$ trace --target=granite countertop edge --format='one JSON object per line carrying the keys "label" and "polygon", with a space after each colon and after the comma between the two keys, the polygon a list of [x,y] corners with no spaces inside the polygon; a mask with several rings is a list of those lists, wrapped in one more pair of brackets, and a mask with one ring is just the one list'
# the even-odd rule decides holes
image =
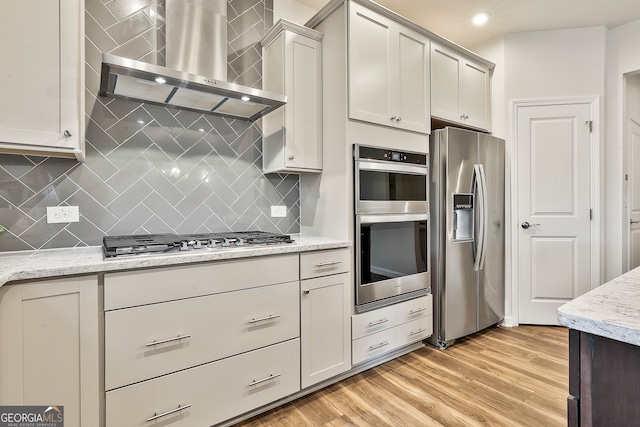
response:
{"label": "granite countertop edge", "polygon": [[558,312],[558,320],[560,324],[569,328],[630,344],[640,346],[640,268],[636,268],[606,283],[559,307]]}
{"label": "granite countertop edge", "polygon": [[226,260],[333,249],[344,248],[351,246],[351,241],[319,237],[307,237],[293,236],[294,244],[271,245],[256,247],[247,247],[236,249],[206,250],[181,254],[155,255],[148,255],[109,259],[104,258],[102,247],[94,246],[71,248],[5,252],[0,253],[0,286],[17,281],[38,279],[139,269],[154,267],[161,267],[211,261]]}

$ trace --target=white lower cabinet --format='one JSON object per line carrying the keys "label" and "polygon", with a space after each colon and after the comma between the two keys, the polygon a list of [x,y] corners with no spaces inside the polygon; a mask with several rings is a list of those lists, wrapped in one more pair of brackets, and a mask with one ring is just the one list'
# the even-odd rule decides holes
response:
{"label": "white lower cabinet", "polygon": [[108,390],[251,350],[298,337],[299,333],[299,310],[298,281],[200,297],[105,312],[105,388]]}
{"label": "white lower cabinet", "polygon": [[351,251],[347,248],[312,252],[300,254],[301,293],[300,300],[301,324],[301,378],[302,388],[309,387],[351,369],[351,338],[349,316],[352,306],[351,294],[352,288],[350,270]]}
{"label": "white lower cabinet", "polygon": [[301,376],[303,389],[351,369],[349,322],[348,314],[349,306],[350,275],[346,273],[301,281],[301,321],[302,371]]}
{"label": "white lower cabinet", "polygon": [[353,365],[357,364],[412,343],[423,340],[431,335],[433,331],[433,327],[432,316],[427,316],[422,318],[390,328],[380,332],[357,339],[353,341]]}
{"label": "white lower cabinet", "polygon": [[421,297],[368,312],[352,316],[352,336],[353,340],[352,361],[353,365],[361,363],[402,347],[422,340],[432,335],[433,331],[432,300],[432,294]]}
{"label": "white lower cabinet", "polygon": [[53,280],[4,285],[0,289],[0,405],[56,405],[64,407],[64,425],[68,427],[100,426],[99,312],[97,276],[84,276]]}
{"label": "white lower cabinet", "polygon": [[151,380],[106,392],[106,423],[107,427],[161,426],[209,426],[223,421],[291,394],[300,390],[300,345],[299,338],[267,347]]}

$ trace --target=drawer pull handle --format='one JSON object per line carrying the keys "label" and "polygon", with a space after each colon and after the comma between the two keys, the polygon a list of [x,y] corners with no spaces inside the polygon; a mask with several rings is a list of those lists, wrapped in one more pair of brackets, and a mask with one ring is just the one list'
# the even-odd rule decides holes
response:
{"label": "drawer pull handle", "polygon": [[254,386],[267,381],[280,377],[283,374],[270,374],[269,376],[260,380],[254,380],[248,385],[250,386]]}
{"label": "drawer pull handle", "polygon": [[411,336],[422,333],[422,332],[426,331],[426,328],[421,328],[423,329],[420,329],[414,332],[410,332],[409,336],[410,335]]}
{"label": "drawer pull handle", "polygon": [[329,261],[327,262],[321,262],[316,264],[317,267],[323,267],[335,265],[340,264],[343,262],[341,261]]}
{"label": "drawer pull handle", "polygon": [[276,315],[278,314],[274,315],[270,315],[262,318],[255,319],[255,318],[248,321],[249,324],[253,324],[259,322],[275,319],[280,317],[280,315]]}
{"label": "drawer pull handle", "polygon": [[389,344],[388,341],[385,341],[380,343],[369,347],[369,351],[372,351],[386,346]]}
{"label": "drawer pull handle", "polygon": [[409,311],[409,315],[415,314],[426,310],[426,306],[425,308],[419,308],[412,310]]}
{"label": "drawer pull handle", "polygon": [[369,328],[370,327],[375,326],[388,322],[388,319],[386,318],[384,318],[382,319],[368,323]]}
{"label": "drawer pull handle", "polygon": [[157,341],[155,340],[152,342],[145,345],[146,347],[150,347],[175,341],[178,341],[184,339],[190,338],[192,336],[189,334],[185,335],[179,335],[176,337]]}
{"label": "drawer pull handle", "polygon": [[183,406],[179,404],[177,408],[176,408],[160,414],[154,413],[154,415],[153,416],[146,419],[146,422],[150,422],[155,420],[183,410],[189,408],[193,405],[189,404],[188,404]]}

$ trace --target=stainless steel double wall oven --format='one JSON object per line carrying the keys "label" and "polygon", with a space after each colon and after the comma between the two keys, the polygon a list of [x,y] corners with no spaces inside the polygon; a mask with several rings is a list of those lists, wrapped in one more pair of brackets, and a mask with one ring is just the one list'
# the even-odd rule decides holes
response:
{"label": "stainless steel double wall oven", "polygon": [[355,224],[356,281],[356,312],[363,312],[430,293],[429,242],[428,154],[422,153],[406,152],[354,144]]}

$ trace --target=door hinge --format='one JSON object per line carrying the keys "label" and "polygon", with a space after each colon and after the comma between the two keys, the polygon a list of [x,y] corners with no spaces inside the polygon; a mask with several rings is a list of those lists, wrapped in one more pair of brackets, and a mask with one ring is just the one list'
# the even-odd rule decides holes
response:
{"label": "door hinge", "polygon": [[590,209],[590,220],[594,219],[593,218],[593,209]]}
{"label": "door hinge", "polygon": [[628,181],[628,174],[625,174],[625,181]]}
{"label": "door hinge", "polygon": [[585,125],[587,125],[589,129],[589,132],[592,133],[593,131],[593,121],[591,120],[589,120],[585,122]]}

